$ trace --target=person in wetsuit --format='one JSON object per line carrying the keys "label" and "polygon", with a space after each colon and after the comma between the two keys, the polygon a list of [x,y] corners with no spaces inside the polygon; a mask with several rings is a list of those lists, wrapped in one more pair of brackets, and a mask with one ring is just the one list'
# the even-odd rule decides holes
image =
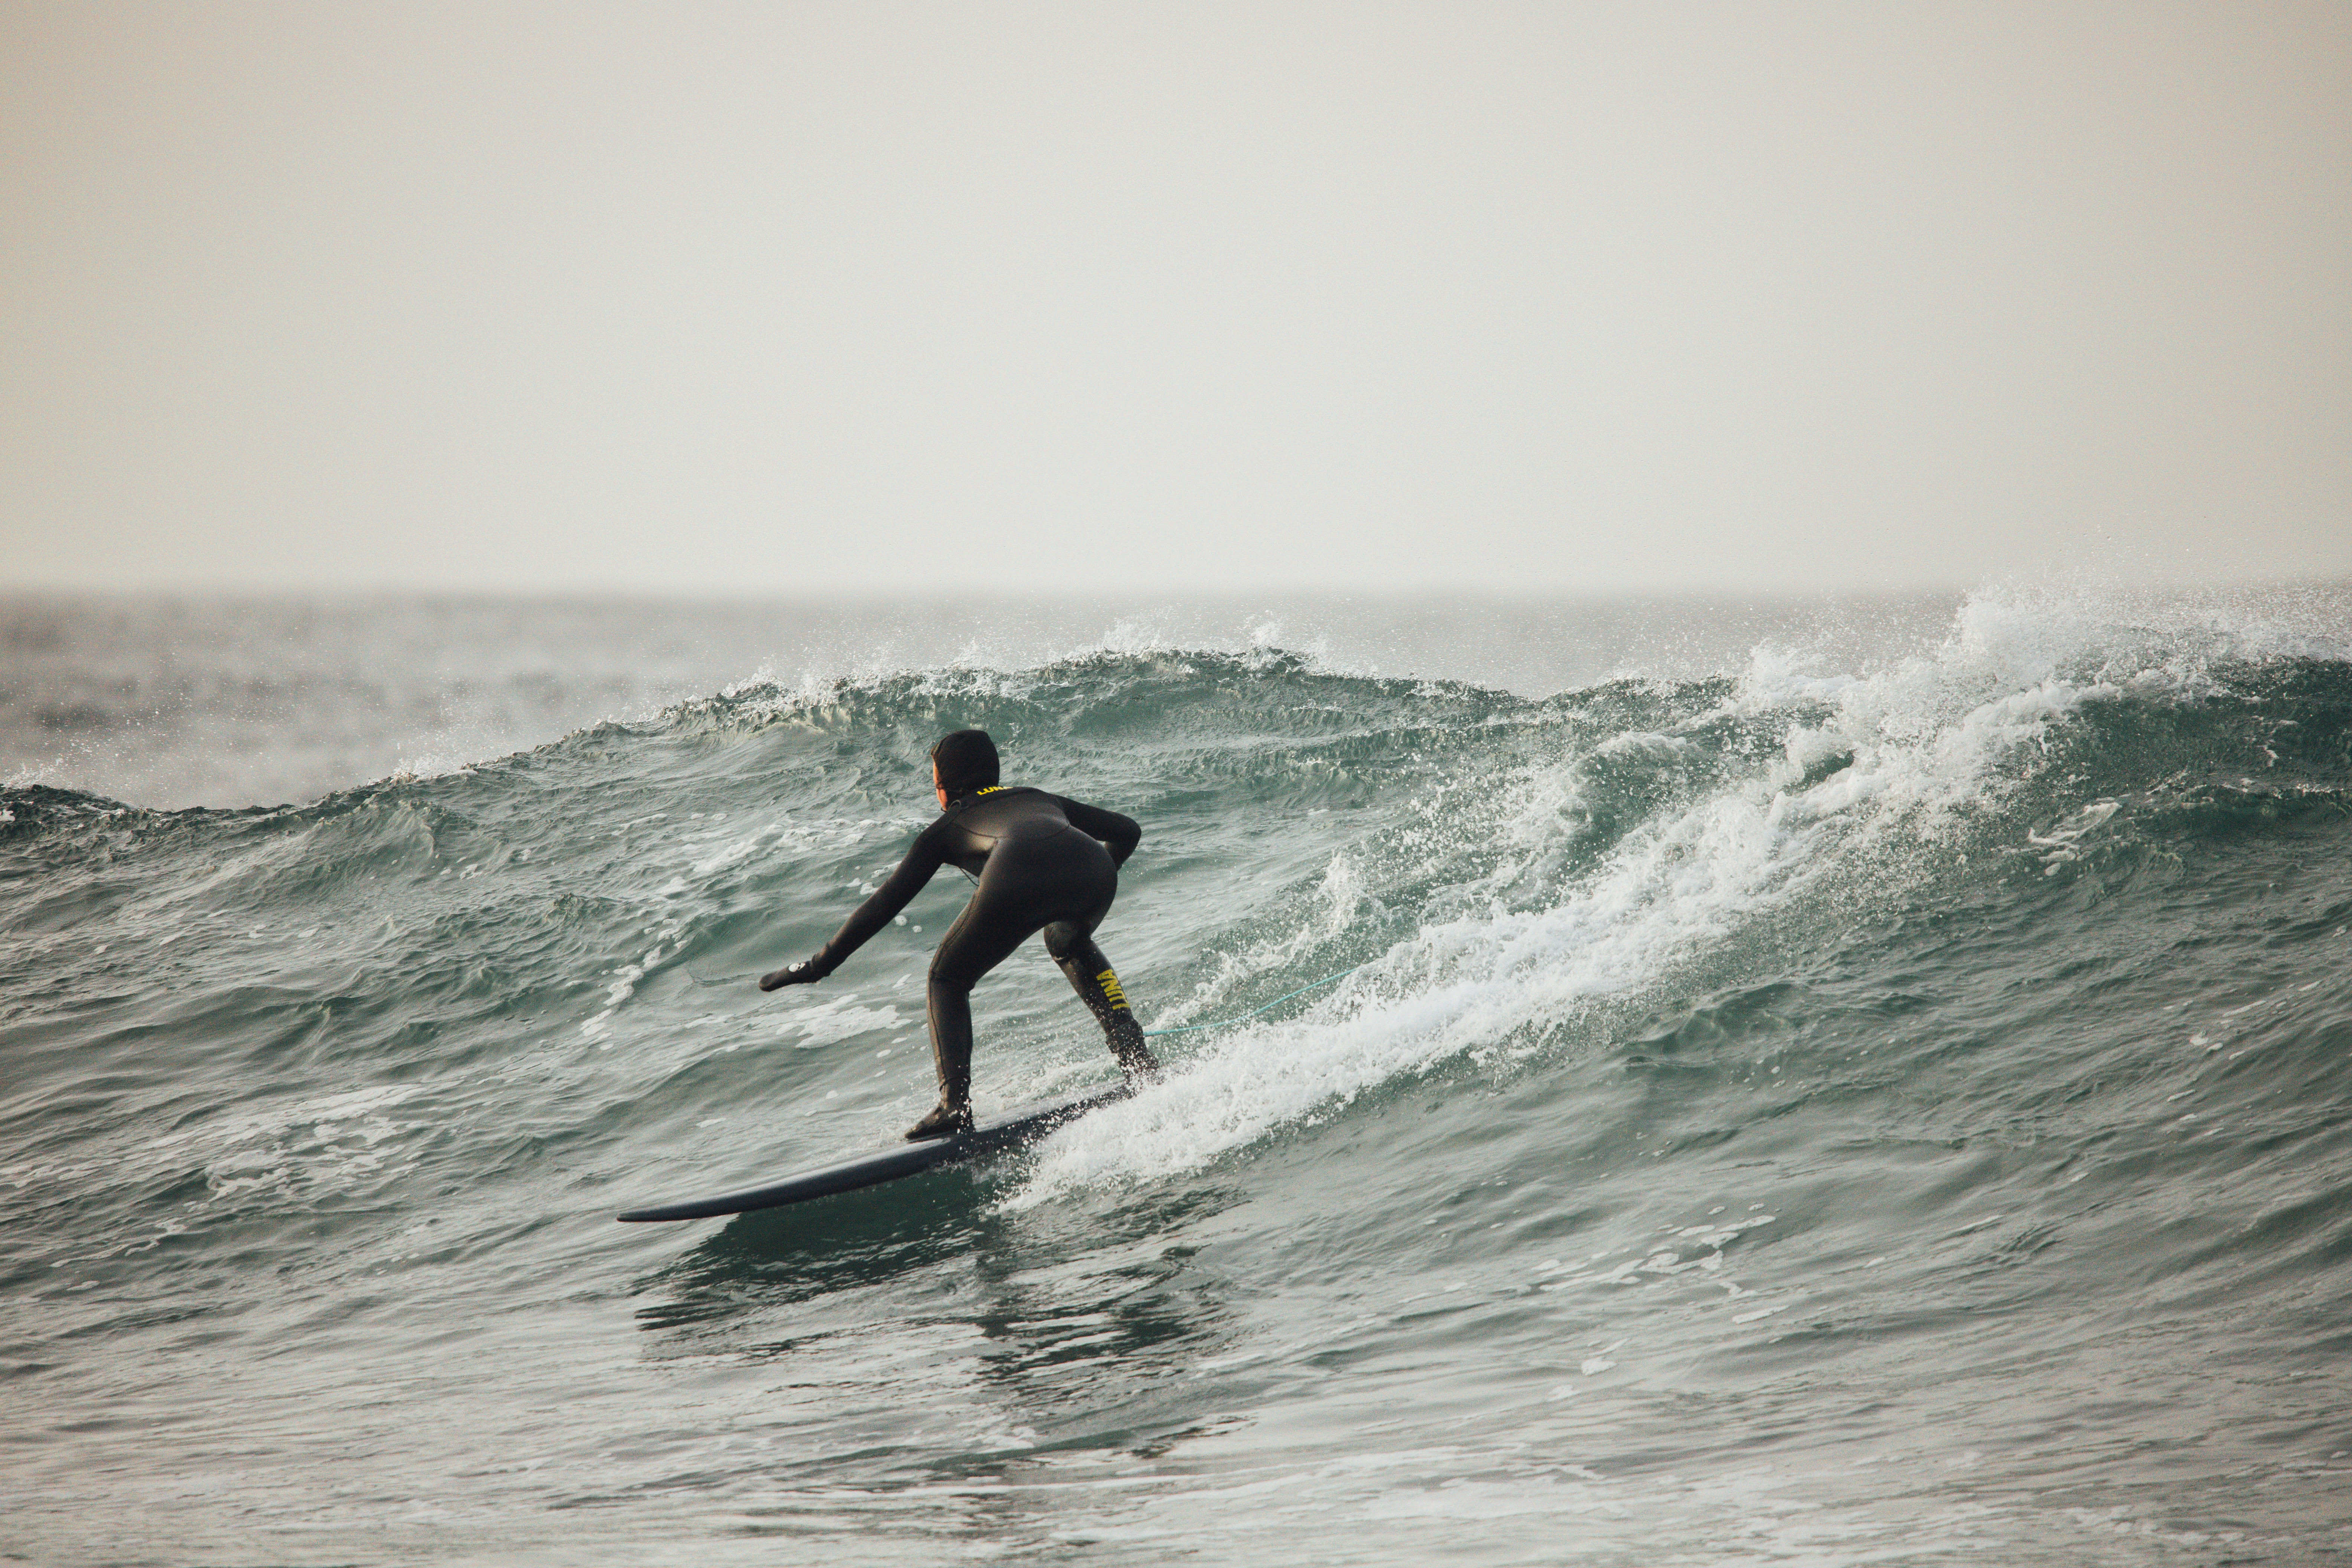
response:
{"label": "person in wetsuit", "polygon": [[971,992],[975,983],[1034,932],[1102,1027],[1118,1064],[1130,1076],[1158,1069],[1111,966],[1091,936],[1117,894],[1118,870],[1139,843],[1142,830],[1131,818],[1033,788],[1001,786],[997,749],[985,731],[961,730],[945,736],[930,752],[941,816],[921,834],[892,876],[865,901],[816,955],[761,977],[761,991],[822,980],[902,910],[944,863],[977,877],[977,891],[942,940],[930,964],[928,989],[929,1031],[940,1090],[939,1105],[905,1135],[912,1142],[970,1130]]}

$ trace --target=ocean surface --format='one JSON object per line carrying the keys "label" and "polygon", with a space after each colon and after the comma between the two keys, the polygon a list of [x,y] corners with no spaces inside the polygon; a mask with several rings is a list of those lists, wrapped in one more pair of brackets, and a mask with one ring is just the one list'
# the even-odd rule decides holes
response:
{"label": "ocean surface", "polygon": [[[2049,590],[1819,605],[1427,603],[795,606],[10,598],[0,611],[0,1561],[70,1564],[2216,1564],[2352,1560],[2352,590],[2163,597]],[[1101,942],[1170,1066],[1163,1080],[1012,1159],[730,1221],[623,1226],[618,1209],[742,1185],[890,1143],[933,1096],[919,999],[926,956],[969,889],[946,875],[827,984],[761,996],[750,976],[814,949],[930,816],[925,748],[964,724],[998,736],[1009,775],[1133,815],[1147,830]],[[1108,1077],[1101,1037],[1034,945],[976,994],[983,1113]]]}

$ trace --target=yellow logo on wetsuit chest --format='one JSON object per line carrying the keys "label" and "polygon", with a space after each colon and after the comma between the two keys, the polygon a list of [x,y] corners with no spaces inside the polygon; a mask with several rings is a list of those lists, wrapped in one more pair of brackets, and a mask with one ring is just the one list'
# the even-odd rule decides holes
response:
{"label": "yellow logo on wetsuit chest", "polygon": [[1106,969],[1096,976],[1113,1009],[1118,1011],[1129,1010],[1121,984],[1111,969]]}

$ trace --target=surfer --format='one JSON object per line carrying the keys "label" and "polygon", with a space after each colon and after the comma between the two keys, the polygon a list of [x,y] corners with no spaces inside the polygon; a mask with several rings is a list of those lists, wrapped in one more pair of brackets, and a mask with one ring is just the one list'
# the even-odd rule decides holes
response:
{"label": "surfer", "polygon": [[904,908],[943,863],[954,865],[977,878],[977,890],[932,957],[927,985],[929,1031],[940,1090],[939,1104],[905,1135],[911,1142],[970,1131],[971,989],[1029,936],[1043,931],[1045,948],[1103,1029],[1120,1067],[1130,1076],[1158,1069],[1114,972],[1092,937],[1117,894],[1117,871],[1140,841],[1141,826],[1127,816],[1028,787],[1001,785],[996,745],[984,731],[968,728],[945,735],[929,752],[941,816],[924,830],[891,877],[859,907],[816,955],[761,976],[762,992],[823,980]]}

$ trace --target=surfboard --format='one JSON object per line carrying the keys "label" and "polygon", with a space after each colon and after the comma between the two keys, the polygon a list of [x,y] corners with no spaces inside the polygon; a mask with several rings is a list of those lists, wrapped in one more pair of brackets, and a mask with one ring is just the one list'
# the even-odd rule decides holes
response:
{"label": "surfboard", "polygon": [[677,1221],[732,1215],[813,1200],[908,1177],[930,1169],[986,1157],[1036,1141],[1084,1112],[1129,1096],[1133,1087],[1123,1079],[1019,1109],[956,1136],[911,1144],[789,1176],[777,1183],[740,1192],[628,1210],[615,1216],[621,1222]]}

